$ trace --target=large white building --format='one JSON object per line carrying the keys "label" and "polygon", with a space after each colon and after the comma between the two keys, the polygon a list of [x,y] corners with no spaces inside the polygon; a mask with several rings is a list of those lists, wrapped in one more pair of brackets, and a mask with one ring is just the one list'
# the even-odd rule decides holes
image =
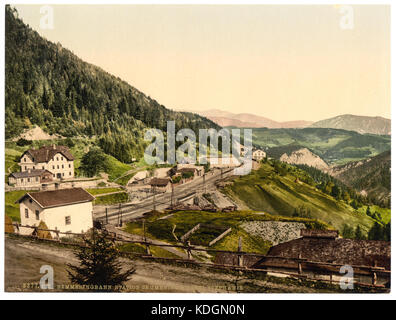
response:
{"label": "large white building", "polygon": [[21,168],[21,172],[32,170],[47,170],[52,173],[54,180],[69,179],[74,177],[74,158],[69,149],[64,146],[59,146],[54,145],[50,146],[44,146],[38,149],[30,149],[24,152],[20,158],[19,163],[18,163]]}
{"label": "large white building", "polygon": [[[92,202],[95,198],[82,188],[72,188],[49,191],[33,192],[27,193],[17,201],[20,205],[20,216],[22,225],[33,226],[38,226],[42,220],[50,230],[58,230],[61,232],[82,233],[87,231],[93,227],[93,220],[92,213],[93,209]],[[19,230],[23,234],[31,234],[34,229],[22,228]]]}

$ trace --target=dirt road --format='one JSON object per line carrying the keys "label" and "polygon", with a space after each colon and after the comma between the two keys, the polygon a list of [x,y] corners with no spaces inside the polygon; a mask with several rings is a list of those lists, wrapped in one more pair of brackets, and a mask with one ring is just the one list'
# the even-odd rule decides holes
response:
{"label": "dirt road", "polygon": [[[266,292],[319,292],[315,289],[302,286],[297,283],[293,284],[294,280],[287,281],[278,279],[274,281],[269,279],[259,280],[223,272],[218,272],[199,267],[194,268],[176,265],[164,264],[148,260],[138,259],[132,261],[128,259],[122,259],[126,267],[134,266],[136,272],[126,284],[126,292],[156,292],[205,293]],[[6,236],[5,241],[5,290],[9,292],[32,291],[41,291],[36,285],[43,275],[40,271],[41,266],[46,265],[52,266],[54,270],[55,291],[68,291],[63,286],[70,284],[67,272],[67,263],[76,264],[76,260],[72,249],[61,247],[56,244],[51,244]]]}

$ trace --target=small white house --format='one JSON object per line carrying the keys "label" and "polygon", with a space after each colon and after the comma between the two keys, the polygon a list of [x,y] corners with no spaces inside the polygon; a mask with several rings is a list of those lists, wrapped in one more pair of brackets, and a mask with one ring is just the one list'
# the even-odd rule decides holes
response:
{"label": "small white house", "polygon": [[[94,197],[82,188],[65,189],[37,192],[28,192],[17,201],[20,205],[20,209],[21,225],[38,226],[42,220],[49,229],[69,233],[82,233],[87,231],[93,227],[92,204]],[[20,234],[31,234],[34,229],[26,228],[20,228]]]}
{"label": "small white house", "polygon": [[253,149],[252,156],[253,159],[257,161],[259,161],[263,160],[266,156],[266,152],[260,149]]}

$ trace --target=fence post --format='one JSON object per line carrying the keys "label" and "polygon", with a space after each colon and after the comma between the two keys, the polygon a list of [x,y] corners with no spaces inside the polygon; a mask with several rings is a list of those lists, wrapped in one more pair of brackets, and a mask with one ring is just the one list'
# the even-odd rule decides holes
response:
{"label": "fence post", "polygon": [[[303,272],[302,268],[302,264],[300,260],[298,262],[298,274],[300,274],[300,276]],[[298,259],[301,259],[302,257],[301,253],[299,253]]]}
{"label": "fence post", "polygon": [[[374,271],[372,275],[372,285],[376,285],[377,283],[377,273]],[[377,267],[377,262],[375,259],[374,263],[374,267]]]}
{"label": "fence post", "polygon": [[188,249],[187,247],[188,260],[191,260],[192,259],[192,255],[190,245],[190,241],[187,241],[187,245]]}
{"label": "fence post", "polygon": [[[238,265],[239,267],[243,267],[243,256],[239,254],[238,255]],[[242,252],[242,237],[239,237],[238,246],[238,252]]]}
{"label": "fence post", "polygon": [[108,209],[106,206],[105,210],[106,220],[106,224],[108,224]]}
{"label": "fence post", "polygon": [[151,256],[150,246],[148,242],[146,242],[146,254],[149,256]]}

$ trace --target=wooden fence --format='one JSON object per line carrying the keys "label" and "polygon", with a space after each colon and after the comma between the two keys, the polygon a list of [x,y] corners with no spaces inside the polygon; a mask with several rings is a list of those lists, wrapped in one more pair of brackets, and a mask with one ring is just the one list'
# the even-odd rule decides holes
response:
{"label": "wooden fence", "polygon": [[[163,261],[169,261],[177,263],[189,264],[209,267],[229,270],[257,272],[267,274],[268,272],[296,278],[300,278],[312,281],[319,281],[335,283],[334,276],[341,276],[339,271],[343,264],[319,262],[320,261],[310,261],[300,256],[298,258],[290,257],[272,256],[256,253],[244,252],[240,243],[237,251],[221,250],[217,249],[197,247],[192,245],[188,242],[184,245],[157,243],[145,240],[128,240],[123,238],[112,232],[108,232],[108,239],[114,242],[123,243],[140,244],[146,248],[146,254],[120,252],[120,255],[125,257],[136,256],[147,259]],[[33,229],[32,235],[22,235],[14,232],[16,235],[28,238],[45,241],[61,243],[74,246],[81,247],[85,246],[82,241],[69,241],[72,240],[85,239],[89,234],[65,232],[49,229],[42,229],[36,226],[24,226],[16,223],[10,224],[5,225],[11,225],[18,230],[21,228],[28,228]],[[360,286],[380,289],[386,287],[382,284],[377,284],[378,275],[390,282],[391,271],[381,267],[362,265],[349,265],[355,270],[355,274],[371,274],[371,283],[354,281],[355,284]],[[223,254],[236,255],[238,264],[227,264],[211,263],[194,260],[192,252],[204,252],[216,254]],[[187,253],[188,259],[155,257],[151,255],[150,246],[156,247],[182,249]],[[273,263],[275,262],[264,263],[261,268],[245,266],[243,262],[245,257],[253,257],[262,259],[277,260],[283,261],[285,263]],[[38,237],[39,231],[48,232],[54,235],[53,239],[44,239]],[[296,265],[295,271],[286,270],[285,265],[290,265],[291,262]],[[329,279],[318,279],[315,275],[325,275],[329,275]],[[309,272],[304,268],[315,266],[317,270],[310,268]],[[319,271],[321,268],[327,271],[324,273]],[[310,277],[311,273],[315,277]]]}

